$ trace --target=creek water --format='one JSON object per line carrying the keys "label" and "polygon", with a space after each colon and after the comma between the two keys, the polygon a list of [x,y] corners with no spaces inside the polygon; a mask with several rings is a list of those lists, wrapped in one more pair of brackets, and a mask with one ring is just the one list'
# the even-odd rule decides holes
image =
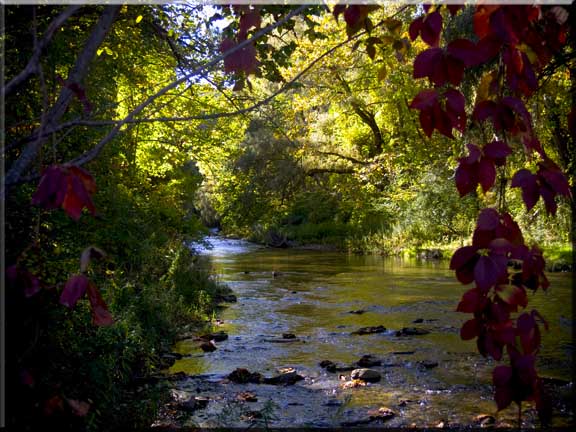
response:
{"label": "creek water", "polygon": [[[454,312],[465,287],[456,282],[447,262],[429,262],[308,250],[264,248],[244,241],[209,236],[205,247],[196,246],[210,261],[215,276],[233,290],[239,300],[218,312],[222,323],[219,328],[229,334],[228,340],[217,343],[217,351],[204,353],[193,339],[179,342],[174,350],[186,356],[175,363],[170,372],[185,372],[189,377],[174,384],[179,391],[209,398],[210,402],[205,409],[194,411],[188,424],[203,427],[239,427],[255,421],[274,427],[336,427],[367,418],[367,411],[384,406],[394,410],[395,416],[384,423],[366,421],[365,426],[395,427],[449,425],[472,425],[478,414],[491,414],[499,425],[516,425],[517,410],[511,407],[496,414],[490,373],[497,363],[479,356],[474,341],[460,340],[459,329],[470,314]],[[548,321],[550,330],[543,333],[538,368],[541,375],[570,382],[573,375],[573,345],[572,273],[549,274],[551,287],[547,293],[529,294],[529,308],[536,308]],[[371,367],[382,375],[381,381],[356,388],[344,388],[345,380],[350,380],[350,372],[329,373],[318,365],[321,360],[329,360],[342,366],[355,364],[366,353],[382,360],[382,365]],[[275,386],[267,384],[233,384],[224,379],[237,367],[269,376],[278,375],[280,368],[293,368],[306,379],[290,386]],[[571,408],[559,403],[552,425],[574,425]],[[388,330],[379,334],[357,335],[350,334],[362,327],[383,325]],[[395,331],[410,327],[428,330],[428,335],[397,336]],[[535,426],[535,412],[525,403],[524,426]],[[257,396],[258,402],[239,402],[236,395],[248,390]],[[573,385],[567,384],[553,390],[558,395],[570,393]],[[283,333],[294,333],[295,341],[282,340]],[[422,362],[438,363],[436,367],[426,367]]]}

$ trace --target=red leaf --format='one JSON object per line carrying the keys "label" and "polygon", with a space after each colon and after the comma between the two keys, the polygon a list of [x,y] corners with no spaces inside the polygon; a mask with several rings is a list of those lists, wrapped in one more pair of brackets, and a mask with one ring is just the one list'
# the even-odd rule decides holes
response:
{"label": "red leaf", "polygon": [[409,27],[409,35],[411,40],[413,41],[417,38],[420,33],[422,27],[423,21],[423,17],[419,17],[412,22]]}
{"label": "red leaf", "polygon": [[108,309],[106,304],[102,298],[100,293],[98,289],[94,284],[90,283],[87,290],[89,300],[91,305],[92,311],[92,315],[93,323],[98,326],[108,326],[113,324],[114,322],[113,318]]}
{"label": "red leaf", "polygon": [[532,209],[539,199],[540,193],[537,182],[537,176],[533,174],[528,170],[522,169],[515,173],[512,179],[511,183],[511,187],[520,187],[522,190],[522,197],[527,209],[528,210]]}
{"label": "red leaf", "polygon": [[509,284],[510,285],[499,285],[497,288],[497,293],[499,298],[511,306],[520,306],[524,309],[527,305],[528,301],[526,291],[523,287]]}
{"label": "red leaf", "polygon": [[87,289],[90,283],[89,279],[84,275],[75,275],[68,280],[62,292],[59,300],[61,304],[70,308],[74,308],[78,300],[83,296]]}
{"label": "red leaf", "polygon": [[446,112],[442,110],[439,104],[434,106],[433,117],[434,115],[434,125],[437,130],[442,134],[450,138],[453,138],[452,129],[452,123],[449,117]]}
{"label": "red leaf", "polygon": [[510,405],[513,399],[512,381],[513,373],[512,368],[508,366],[497,366],[493,371],[493,383],[495,387],[495,399],[498,411],[505,409]]}
{"label": "red leaf", "polygon": [[[431,48],[419,53],[414,62],[413,77],[416,78],[431,77],[434,73],[435,69],[439,68],[443,70],[443,50],[439,48]],[[440,84],[436,85],[442,85],[445,81]]]}
{"label": "red leaf", "polygon": [[486,192],[494,185],[496,178],[496,171],[494,163],[491,159],[482,158],[478,165],[478,176],[479,182],[482,187],[483,191]]}
{"label": "red leaf", "polygon": [[465,162],[468,164],[473,164],[479,161],[482,154],[480,148],[477,146],[473,144],[467,144],[466,146],[469,151],[469,155],[465,158]]}
{"label": "red leaf", "polygon": [[488,300],[484,294],[477,288],[473,288],[475,289],[468,290],[463,296],[460,302],[457,307],[456,311],[460,312],[469,313],[473,313],[482,311],[486,305]]}
{"label": "red leaf", "polygon": [[482,58],[476,46],[472,41],[465,39],[456,39],[449,43],[447,47],[447,52],[452,56],[460,61],[467,67],[472,67],[477,65],[482,62]]}
{"label": "red leaf", "polygon": [[257,29],[260,28],[261,23],[261,19],[260,15],[258,11],[254,9],[249,12],[244,14],[240,17],[239,24],[239,33],[244,36],[241,38],[244,39],[249,29],[253,27]]}
{"label": "red leaf", "polygon": [[500,264],[492,256],[480,256],[474,268],[474,280],[476,281],[478,288],[485,290],[496,284],[502,274],[502,270]]}
{"label": "red leaf", "polygon": [[423,130],[428,137],[432,137],[431,136],[434,130],[434,124],[433,111],[431,110],[423,110],[420,112],[419,119],[420,123]]}
{"label": "red leaf", "polygon": [[483,121],[490,117],[493,117],[497,111],[497,105],[495,102],[488,100],[484,100],[477,103],[475,107],[472,115],[473,119],[479,121]]}
{"label": "red leaf", "polygon": [[494,34],[498,36],[502,42],[506,43],[513,46],[519,42],[518,37],[515,32],[513,27],[513,23],[511,18],[506,12],[511,8],[501,8],[493,12],[490,17],[490,31]]}
{"label": "red leaf", "polygon": [[493,5],[479,5],[476,9],[473,19],[474,30],[477,36],[481,39],[488,35],[490,32],[490,16],[501,6]]}
{"label": "red leaf", "polygon": [[512,249],[512,244],[507,239],[503,238],[495,238],[490,242],[489,247],[492,253],[498,255],[507,255]]}
{"label": "red leaf", "polygon": [[85,200],[89,200],[91,205],[91,200],[84,187],[81,180],[77,177],[68,175],[68,189],[64,200],[62,204],[62,207],[73,220],[78,220],[82,214],[82,210],[85,206]]}
{"label": "red leaf", "polygon": [[476,166],[464,163],[465,158],[460,159],[460,164],[457,168],[455,174],[455,180],[456,186],[459,192],[460,196],[464,196],[469,193],[473,192],[476,188],[478,181],[476,174]]}
{"label": "red leaf", "polygon": [[517,114],[521,119],[523,124],[520,128],[521,130],[532,131],[531,117],[523,102],[519,99],[511,96],[507,96],[502,99],[501,104],[509,108]]}
{"label": "red leaf", "polygon": [[86,171],[79,167],[75,166],[72,166],[68,168],[69,173],[79,178],[81,181],[86,191],[92,196],[96,191],[96,184],[92,176]]}
{"label": "red leaf", "polygon": [[555,200],[556,194],[554,191],[545,185],[540,185],[539,192],[544,202],[546,210],[548,214],[555,215],[557,210],[557,205]]}
{"label": "red leaf", "polygon": [[478,259],[477,248],[471,246],[467,246],[457,250],[451,259],[450,268],[456,270],[456,278],[463,284],[468,284],[474,281],[474,268]]}
{"label": "red leaf", "polygon": [[43,175],[36,191],[32,197],[32,205],[38,205],[47,209],[54,209],[60,207],[66,194],[67,188],[67,178],[61,167],[57,166],[52,166],[44,170]]}
{"label": "red leaf", "polygon": [[333,14],[337,22],[338,22],[339,15],[342,14],[345,10],[347,6],[348,5],[337,4],[339,5],[335,5],[333,10]]}
{"label": "red leaf", "polygon": [[494,160],[497,165],[503,165],[504,162],[499,163],[498,161],[506,160],[504,159],[513,152],[506,143],[502,141],[495,140],[485,145],[483,151],[485,156],[490,158]]}
{"label": "red leaf", "polygon": [[440,33],[442,29],[442,18],[441,14],[437,10],[424,18],[420,33],[422,40],[432,47],[437,47],[440,37]]}
{"label": "red leaf", "polygon": [[451,121],[453,126],[460,131],[464,132],[466,124],[465,99],[463,95],[458,91],[454,89],[451,89],[444,93],[446,100],[446,112]]}
{"label": "red leaf", "polygon": [[484,63],[489,61],[493,58],[498,55],[502,46],[501,41],[494,35],[491,34],[486,37],[481,39],[476,46],[479,58],[478,60],[478,64]]}
{"label": "red leaf", "polygon": [[517,318],[517,332],[519,336],[524,354],[533,354],[539,350],[541,341],[540,331],[536,322],[531,314],[523,313]]}
{"label": "red leaf", "polygon": [[522,233],[518,225],[512,218],[509,213],[504,212],[500,215],[501,217],[501,224],[497,229],[495,233],[496,237],[503,237],[510,241],[512,245],[519,246],[524,244],[524,241]]}
{"label": "red leaf", "polygon": [[460,335],[462,340],[468,340],[472,339],[476,337],[480,334],[480,324],[476,319],[472,319],[465,322],[462,327],[460,331]]}
{"label": "red leaf", "polygon": [[477,224],[477,228],[483,230],[494,230],[499,226],[500,220],[499,213],[495,209],[491,208],[484,208],[480,213],[478,217]]}
{"label": "red leaf", "polygon": [[501,365],[503,366],[498,366],[494,368],[493,373],[493,384],[497,387],[504,386],[510,383],[512,378],[513,372],[511,367]]}
{"label": "red leaf", "polygon": [[434,90],[423,90],[415,96],[413,100],[410,105],[410,108],[422,110],[428,108],[432,108],[437,102],[438,97],[438,93]]}
{"label": "red leaf", "polygon": [[344,18],[347,25],[350,28],[358,27],[365,16],[363,16],[361,6],[355,5],[349,5],[347,9],[344,12]]}
{"label": "red leaf", "polygon": [[558,166],[550,159],[546,158],[544,161],[539,164],[538,174],[543,177],[545,181],[550,187],[553,190],[560,195],[569,196],[571,195],[570,188],[569,184],[566,178]]}

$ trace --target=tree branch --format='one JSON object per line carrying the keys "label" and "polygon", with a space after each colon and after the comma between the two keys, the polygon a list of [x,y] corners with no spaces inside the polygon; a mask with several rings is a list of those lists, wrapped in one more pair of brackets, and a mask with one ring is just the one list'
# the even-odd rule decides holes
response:
{"label": "tree branch", "polygon": [[333,152],[316,151],[316,153],[323,155],[334,156],[348,161],[357,164],[365,165],[369,165],[371,163],[365,161],[359,160],[352,157]]}
{"label": "tree branch", "polygon": [[313,168],[311,169],[305,171],[305,172],[307,176],[314,176],[318,174],[328,173],[339,174],[352,174],[356,171],[352,168]]}
{"label": "tree branch", "polygon": [[24,83],[31,75],[38,73],[41,54],[50,42],[54,34],[61,26],[67,20],[81,8],[81,6],[75,5],[67,8],[50,23],[44,34],[42,39],[36,44],[31,58],[25,68],[7,84],[4,86],[3,90],[4,96],[11,94],[14,90]]}
{"label": "tree branch", "polygon": [[71,161],[72,164],[81,165],[93,160],[101,152],[105,145],[115,137],[123,126],[129,123],[141,112],[149,105],[172,89],[191,78],[214,66],[228,56],[250,44],[254,41],[278,27],[305,9],[308,5],[302,5],[288,13],[286,16],[256,33],[250,38],[240,43],[233,48],[215,58],[209,62],[197,68],[179,79],[172,82],[154,94],[150,96],[133,110],[121,121],[92,149],[86,152],[82,155]]}
{"label": "tree branch", "polygon": [[[121,6],[115,5],[106,7],[98,22],[95,25],[82,51],[79,55],[73,68],[68,76],[68,83],[79,83],[84,79],[88,72],[88,67],[95,55],[96,51],[103,41],[107,33],[111,27]],[[5,185],[9,186],[16,183],[35,158],[46,139],[39,138],[26,146],[19,157],[12,165],[6,175],[5,180]],[[49,127],[55,126],[65,112],[75,94],[69,87],[63,86],[57,99],[47,115],[45,124]],[[38,135],[42,136],[41,130]]]}

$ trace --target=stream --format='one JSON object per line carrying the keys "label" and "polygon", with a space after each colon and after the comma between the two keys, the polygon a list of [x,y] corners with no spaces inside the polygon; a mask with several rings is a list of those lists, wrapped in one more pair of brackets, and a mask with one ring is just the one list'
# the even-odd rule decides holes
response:
{"label": "stream", "polygon": [[[215,343],[217,350],[204,353],[194,339],[181,340],[173,350],[183,355],[168,371],[185,377],[173,382],[173,392],[180,398],[193,397],[208,401],[207,405],[187,413],[184,425],[198,427],[336,427],[361,425],[365,427],[425,427],[491,425],[507,427],[516,426],[517,409],[512,407],[497,413],[493,396],[491,372],[496,363],[479,355],[474,341],[461,341],[458,330],[469,315],[454,311],[465,288],[457,282],[447,263],[352,255],[326,251],[266,248],[243,241],[210,236],[206,240],[210,245],[196,248],[210,259],[214,275],[233,290],[239,301],[227,305],[218,314],[220,325],[216,330],[227,332],[229,339]],[[549,274],[551,286],[547,293],[529,294],[529,308],[536,308],[548,321],[551,331],[543,332],[538,367],[540,375],[551,378],[555,408],[553,426],[575,426],[571,403],[574,344],[573,340],[572,273]],[[330,372],[318,364],[327,359],[339,366],[353,365],[365,354],[382,361],[380,365],[369,367],[381,375],[381,381],[355,386],[351,383],[350,371]],[[225,379],[237,367],[271,377],[290,368],[305,379],[292,385],[238,384]],[[534,427],[537,423],[535,411],[524,403],[524,427]],[[367,326],[385,326],[386,332],[361,335],[352,333]],[[420,335],[396,335],[403,328],[423,329],[430,333]],[[381,407],[389,408],[385,415],[374,414]],[[296,338],[284,339],[284,333],[292,333]],[[246,392],[258,400],[247,402]]]}

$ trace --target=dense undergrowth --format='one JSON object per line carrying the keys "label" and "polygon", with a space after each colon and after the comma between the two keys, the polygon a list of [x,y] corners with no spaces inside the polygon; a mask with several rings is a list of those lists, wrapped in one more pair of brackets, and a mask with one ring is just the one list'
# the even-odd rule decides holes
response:
{"label": "dense undergrowth", "polygon": [[[84,215],[77,224],[61,212],[45,212],[25,204],[30,196],[23,190],[9,198],[7,220],[7,264],[33,270],[33,276],[41,280],[42,290],[29,298],[20,285],[8,283],[6,291],[7,331],[8,426],[18,426],[18,430],[83,430],[92,431],[131,430],[149,427],[166,393],[160,386],[141,385],[163,368],[162,356],[169,351],[179,330],[205,325],[212,316],[218,297],[228,289],[215,279],[206,263],[192,253],[186,242],[203,234],[195,218],[184,218],[184,212],[155,202],[149,192],[145,198],[124,186],[102,181],[97,204],[102,217],[94,219]],[[93,324],[88,300],[80,300],[74,309],[69,309],[58,302],[64,281],[77,271],[80,252],[90,244],[106,252],[106,257],[92,262],[87,274],[99,289],[114,318],[113,326],[100,327]],[[27,226],[34,227],[29,236],[24,235]]]}

